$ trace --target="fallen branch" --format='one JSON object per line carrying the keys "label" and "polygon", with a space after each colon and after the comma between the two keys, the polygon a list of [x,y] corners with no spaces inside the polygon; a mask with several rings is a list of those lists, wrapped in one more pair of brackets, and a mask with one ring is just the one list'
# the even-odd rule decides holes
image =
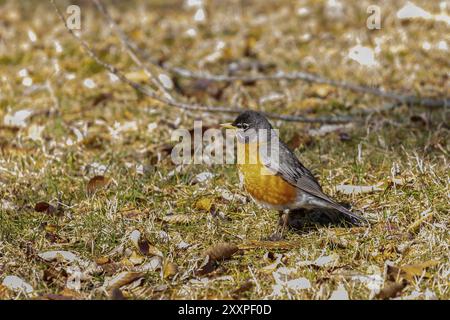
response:
{"label": "fallen branch", "polygon": [[[142,85],[129,79],[116,67],[102,60],[90,47],[88,43],[78,36],[75,33],[72,29],[68,27],[66,20],[64,16],[53,0],[50,1],[65,27],[74,38],[85,50],[92,59],[111,73],[117,76],[120,80],[146,96],[163,103],[184,110],[237,114],[245,111],[249,109],[237,107],[221,106],[211,106],[199,104],[191,104],[178,101],[173,98],[170,94],[168,96],[161,96],[151,88]],[[347,116],[337,117],[310,117],[291,115],[282,115],[270,113],[263,113],[269,118],[282,120],[309,123],[342,123],[349,122],[353,119]],[[151,72],[147,74],[150,78],[154,78]],[[140,63],[138,58],[135,62]],[[160,88],[154,81],[152,82]],[[153,80],[158,81],[157,79],[153,79]]]}
{"label": "fallen branch", "polygon": [[169,72],[185,78],[202,79],[218,82],[230,82],[235,81],[252,82],[266,80],[278,81],[283,80],[292,80],[290,81],[300,80],[312,83],[326,84],[332,86],[366,94],[369,94],[383,98],[397,101],[400,104],[404,104],[409,106],[416,105],[427,107],[445,107],[450,106],[450,98],[436,99],[435,98],[421,97],[388,91],[379,88],[360,85],[345,81],[329,79],[315,74],[300,71],[290,72],[279,71],[273,74],[265,75],[256,75],[234,76],[213,74],[206,72],[198,72],[178,67],[173,67],[166,63],[160,64],[147,53],[142,50],[131,40],[114,20],[100,0],[94,0],[100,12],[108,22],[113,30],[117,33],[122,43],[128,50],[132,50],[145,57],[145,59],[153,65],[160,67]]}

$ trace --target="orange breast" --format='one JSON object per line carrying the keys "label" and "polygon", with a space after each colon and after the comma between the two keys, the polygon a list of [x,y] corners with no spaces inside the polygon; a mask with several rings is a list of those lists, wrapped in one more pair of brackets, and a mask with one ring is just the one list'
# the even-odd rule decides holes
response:
{"label": "orange breast", "polygon": [[[254,149],[248,143],[244,146],[238,144],[238,160],[240,159],[241,163],[238,162],[238,167],[243,179],[243,181],[246,191],[255,199],[271,205],[284,205],[293,202],[297,195],[297,189],[289,183],[279,176],[267,174],[267,171],[264,166],[260,161],[258,151]],[[255,155],[253,159],[249,155]],[[246,160],[242,164],[242,159]]]}

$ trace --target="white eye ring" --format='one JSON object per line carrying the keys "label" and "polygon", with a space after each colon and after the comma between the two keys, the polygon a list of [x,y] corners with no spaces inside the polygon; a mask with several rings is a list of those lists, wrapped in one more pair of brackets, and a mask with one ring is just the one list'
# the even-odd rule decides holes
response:
{"label": "white eye ring", "polygon": [[250,125],[246,123],[242,123],[242,125],[241,125],[244,130],[248,128],[249,126]]}

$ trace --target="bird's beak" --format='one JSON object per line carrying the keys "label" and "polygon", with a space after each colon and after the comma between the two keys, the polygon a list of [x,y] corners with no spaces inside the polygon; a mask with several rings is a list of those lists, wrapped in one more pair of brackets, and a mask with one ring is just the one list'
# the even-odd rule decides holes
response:
{"label": "bird's beak", "polygon": [[236,129],[236,127],[231,124],[233,123],[224,123],[219,125],[222,126],[220,127],[227,129]]}

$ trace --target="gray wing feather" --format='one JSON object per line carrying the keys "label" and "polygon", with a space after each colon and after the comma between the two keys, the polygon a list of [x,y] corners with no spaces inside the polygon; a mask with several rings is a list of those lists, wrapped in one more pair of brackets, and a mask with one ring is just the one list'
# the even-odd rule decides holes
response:
{"label": "gray wing feather", "polygon": [[[289,148],[281,141],[280,141],[278,146],[279,156],[271,157],[269,155],[261,153],[261,158],[263,163],[276,174],[280,176],[288,182],[303,191],[315,196],[328,202],[334,203],[334,201],[324,194],[321,187],[311,172],[305,167],[301,163]],[[272,146],[270,155],[274,154],[276,146]]]}
{"label": "gray wing feather", "polygon": [[368,223],[366,219],[353,213],[333,200],[323,193],[322,189],[318,182],[310,171],[305,167],[301,163],[292,151],[281,141],[279,141],[279,146],[271,146],[270,155],[276,154],[276,150],[279,150],[279,157],[271,157],[266,154],[260,152],[261,158],[266,167],[272,171],[272,173],[282,177],[282,178],[302,191],[321,199],[331,207],[339,211],[349,218],[352,223],[359,225]]}

